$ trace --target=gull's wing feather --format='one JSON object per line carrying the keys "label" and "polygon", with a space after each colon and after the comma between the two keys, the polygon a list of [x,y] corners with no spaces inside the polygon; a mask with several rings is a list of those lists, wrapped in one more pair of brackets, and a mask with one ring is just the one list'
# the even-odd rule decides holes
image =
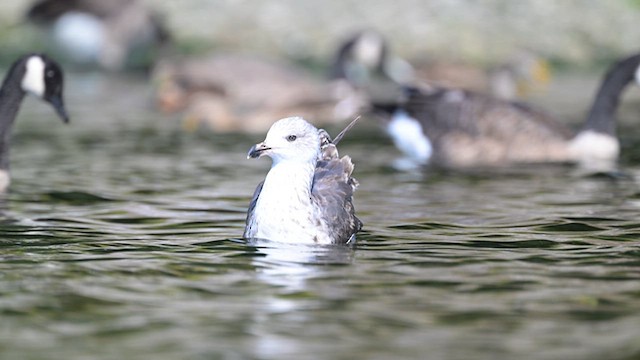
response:
{"label": "gull's wing feather", "polygon": [[315,205],[320,208],[321,220],[326,224],[334,243],[348,243],[353,235],[362,228],[362,223],[355,215],[355,210],[353,204],[353,194],[359,182],[351,176],[354,166],[349,156],[339,157],[337,149],[327,132],[321,129],[320,131],[322,151],[322,158],[317,163],[312,186],[312,198]]}
{"label": "gull's wing feather", "polygon": [[[329,137],[330,142],[337,146],[337,144],[341,141],[343,137],[356,123],[359,120],[361,116],[358,116],[348,124],[332,141]],[[321,128],[322,132],[323,130],[328,137],[328,133],[322,129]]]}
{"label": "gull's wing feather", "polygon": [[253,230],[251,225],[254,223],[255,211],[256,204],[262,190],[264,184],[264,180],[258,184],[252,198],[247,212],[246,223],[245,231],[243,237],[248,238],[253,237]]}

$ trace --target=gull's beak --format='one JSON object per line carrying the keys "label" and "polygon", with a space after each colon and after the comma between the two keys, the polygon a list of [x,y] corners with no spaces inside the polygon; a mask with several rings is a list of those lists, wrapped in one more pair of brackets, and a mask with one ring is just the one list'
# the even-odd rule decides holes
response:
{"label": "gull's beak", "polygon": [[54,95],[47,99],[48,102],[53,106],[57,113],[64,122],[67,123],[69,122],[69,118],[65,108],[64,103],[61,96],[57,95]]}
{"label": "gull's beak", "polygon": [[259,158],[267,151],[272,149],[263,142],[257,144],[252,147],[251,148],[248,153],[247,158]]}

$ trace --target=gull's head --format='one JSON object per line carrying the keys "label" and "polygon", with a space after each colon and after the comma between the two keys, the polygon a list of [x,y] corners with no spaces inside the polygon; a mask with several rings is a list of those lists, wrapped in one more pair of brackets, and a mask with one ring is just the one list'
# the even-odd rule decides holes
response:
{"label": "gull's head", "polygon": [[264,155],[271,157],[275,163],[282,161],[314,162],[319,158],[320,152],[320,138],[318,129],[302,118],[300,117],[290,117],[279,120],[273,124],[267,134],[265,141],[255,145],[251,148],[248,154],[248,158],[258,158]]}

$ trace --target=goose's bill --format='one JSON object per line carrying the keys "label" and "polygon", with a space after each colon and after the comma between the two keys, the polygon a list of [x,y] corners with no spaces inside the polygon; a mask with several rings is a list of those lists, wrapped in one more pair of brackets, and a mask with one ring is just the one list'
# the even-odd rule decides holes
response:
{"label": "goose's bill", "polygon": [[59,116],[65,123],[69,123],[69,118],[65,108],[64,103],[61,97],[56,95],[55,95],[46,100],[54,107],[54,108],[56,112]]}
{"label": "goose's bill", "polygon": [[258,158],[265,154],[268,150],[271,150],[271,148],[267,146],[264,142],[252,146],[248,153],[247,158]]}

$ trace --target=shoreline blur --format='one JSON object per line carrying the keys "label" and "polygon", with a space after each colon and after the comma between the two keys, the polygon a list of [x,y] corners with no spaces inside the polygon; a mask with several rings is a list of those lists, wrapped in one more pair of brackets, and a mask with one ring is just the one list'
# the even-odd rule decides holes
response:
{"label": "shoreline blur", "polygon": [[[201,53],[214,49],[233,51],[245,51],[289,58],[311,64],[320,63],[332,53],[336,43],[352,32],[365,28],[373,28],[384,34],[393,46],[393,52],[410,60],[439,59],[487,65],[496,63],[523,47],[532,50],[551,60],[555,66],[594,66],[628,53],[637,51],[640,34],[628,31],[640,23],[640,3],[632,0],[599,2],[568,1],[552,2],[541,0],[518,1],[488,0],[480,2],[467,0],[455,1],[438,0],[424,1],[411,0],[363,2],[352,0],[307,1],[303,2],[293,0],[254,2],[243,0],[146,0],[145,3],[159,11],[177,40],[178,48],[183,53]],[[0,64],[6,64],[17,54],[43,47],[44,40],[37,30],[23,20],[23,15],[31,2],[22,0],[5,0],[0,3],[0,41],[3,45]]]}

